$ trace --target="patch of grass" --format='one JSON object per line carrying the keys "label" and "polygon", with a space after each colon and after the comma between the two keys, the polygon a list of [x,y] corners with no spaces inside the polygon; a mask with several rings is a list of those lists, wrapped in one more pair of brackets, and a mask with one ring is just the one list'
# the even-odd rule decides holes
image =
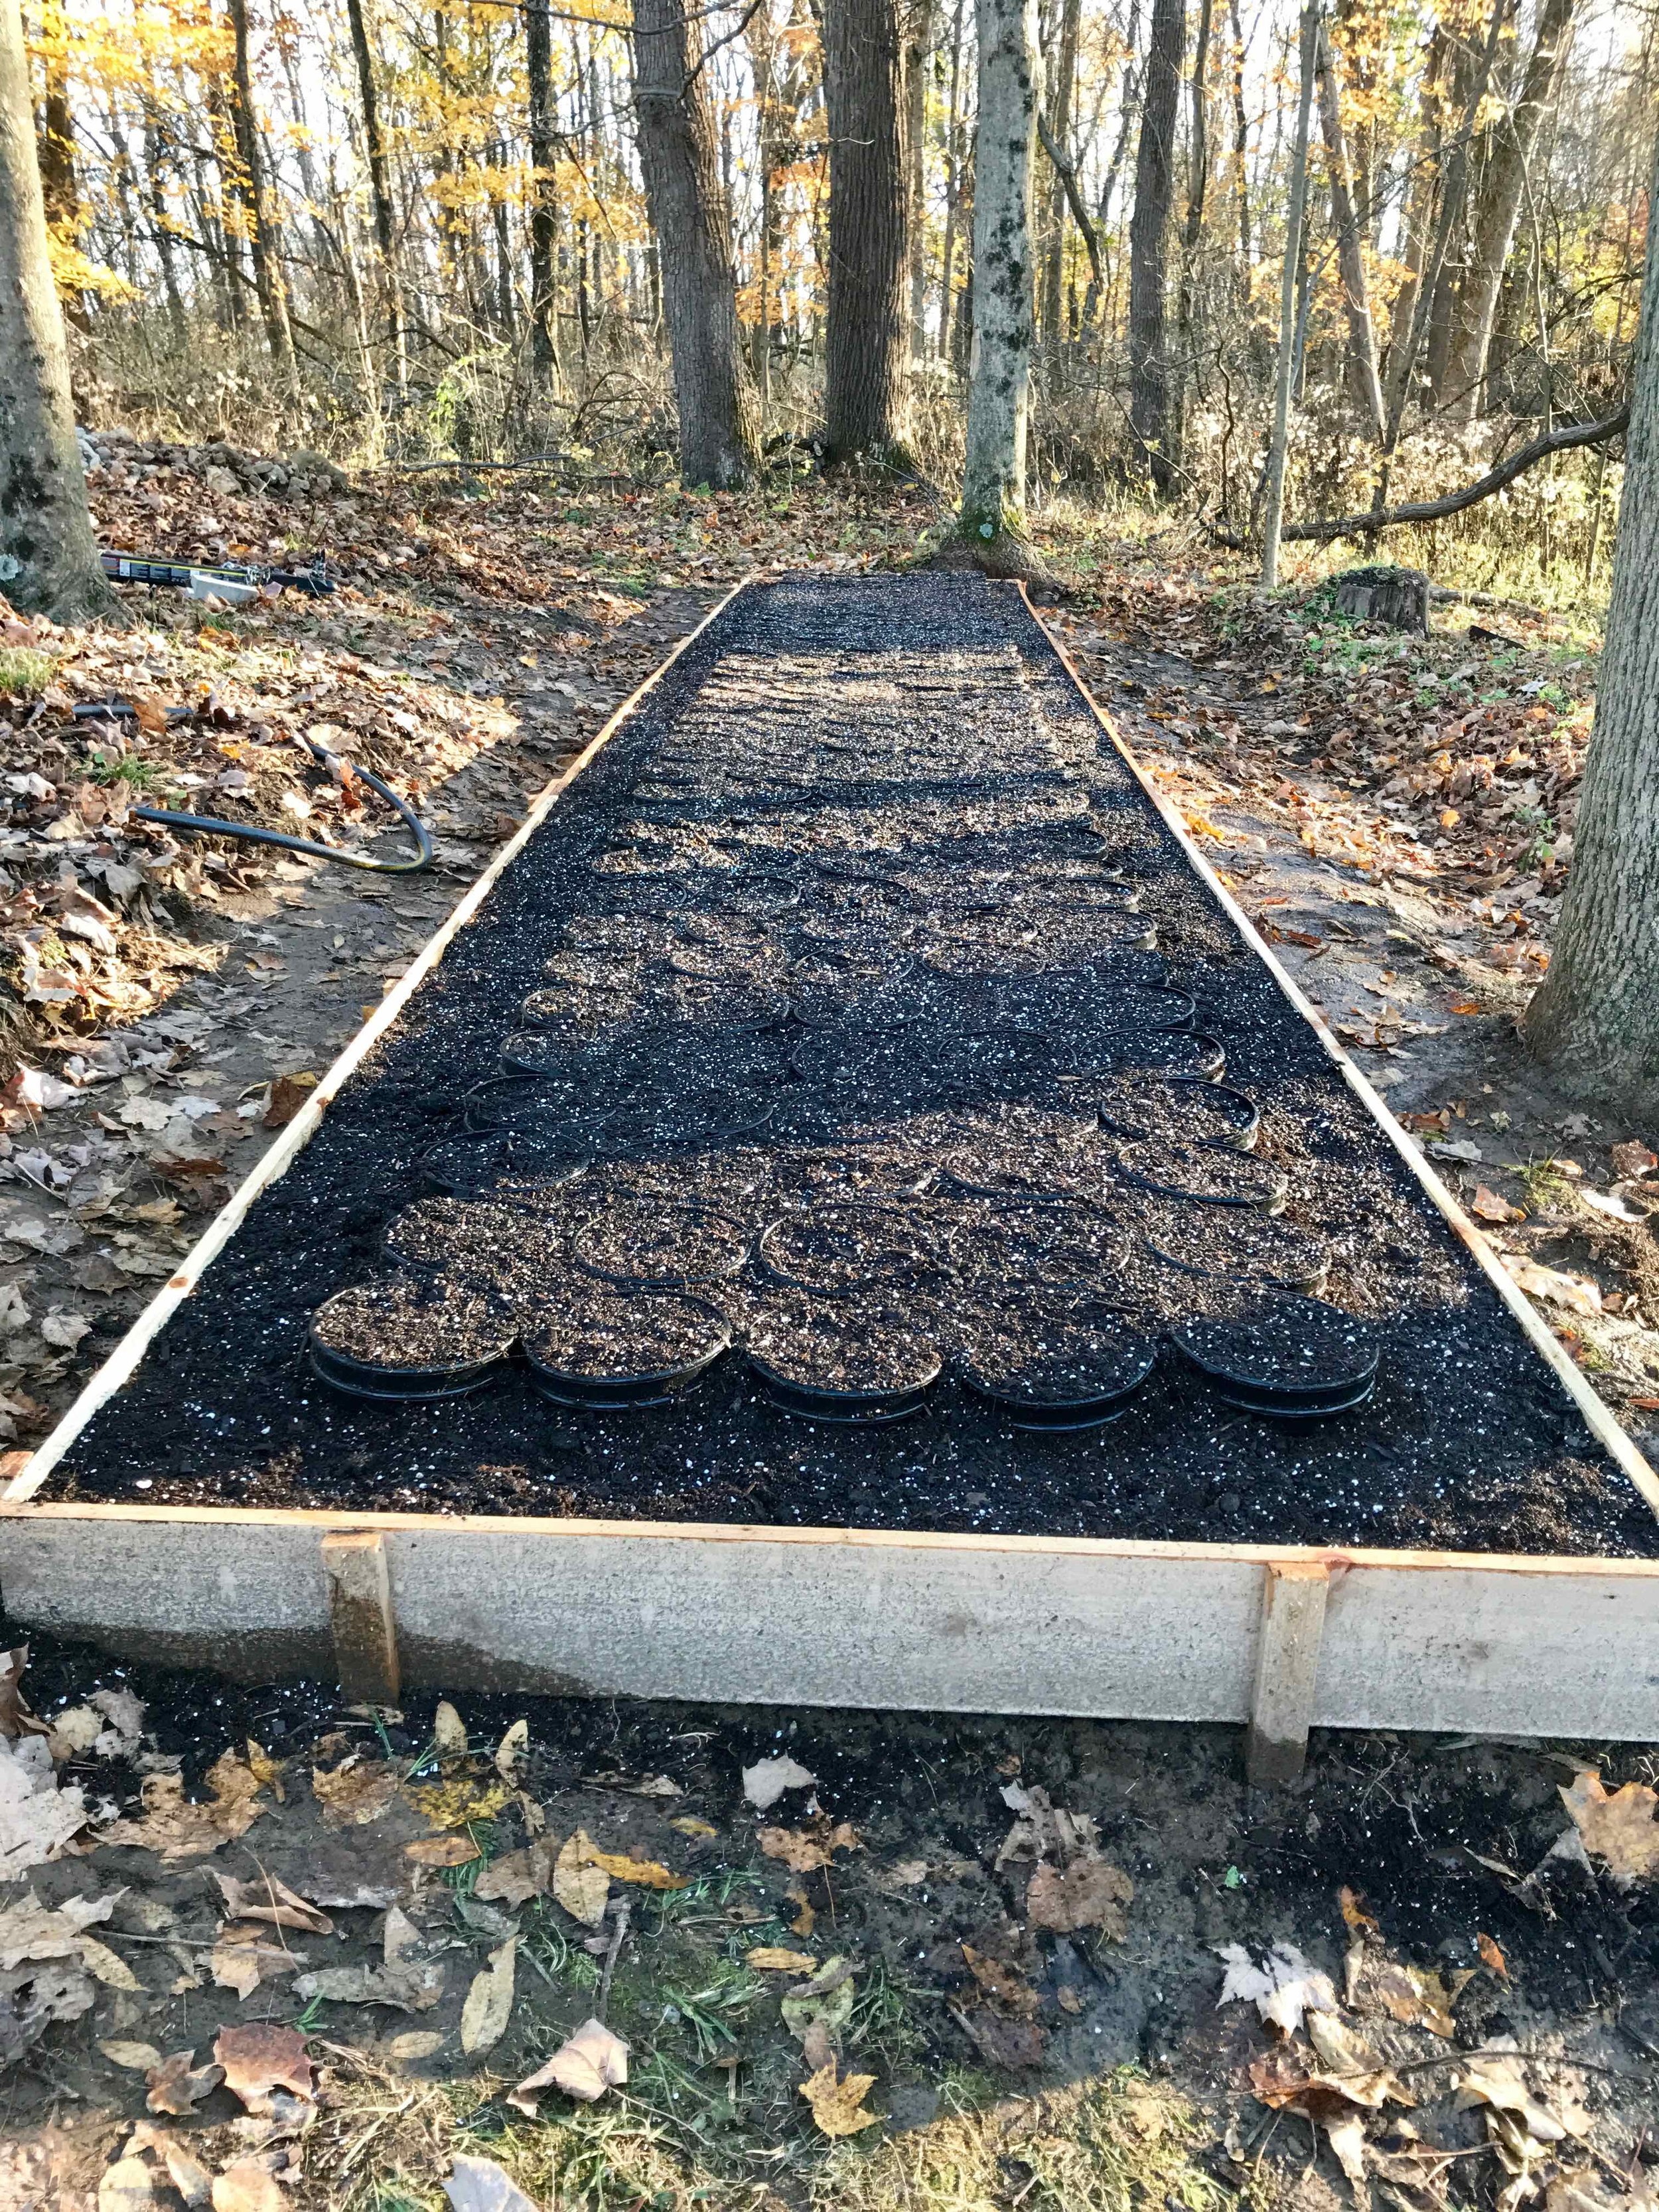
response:
{"label": "patch of grass", "polygon": [[60,664],[59,657],[40,648],[26,647],[0,647],[0,694],[27,700],[39,696],[52,680]]}
{"label": "patch of grass", "polygon": [[1540,1160],[1530,1160],[1519,1171],[1532,1211],[1537,1211],[1558,1205],[1566,1197],[1570,1188],[1569,1180],[1563,1173],[1553,1155]]}
{"label": "patch of grass", "polygon": [[98,751],[91,756],[88,772],[91,781],[106,787],[120,783],[142,793],[169,782],[177,771],[164,763],[150,761],[136,755],[113,756]]}

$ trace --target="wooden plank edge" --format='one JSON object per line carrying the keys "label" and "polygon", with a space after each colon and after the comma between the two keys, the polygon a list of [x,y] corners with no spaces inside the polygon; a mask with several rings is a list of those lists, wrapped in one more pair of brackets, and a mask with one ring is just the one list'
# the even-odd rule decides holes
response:
{"label": "wooden plank edge", "polygon": [[754,580],[752,571],[735,584],[616,709],[575,759],[539,793],[520,829],[471,884],[394,988],[336,1059],[303,1105],[207,1227],[167,1282],[152,1299],[15,1477],[0,1492],[0,1505],[26,1502],[33,1496],[95,1413],[132,1376],[155,1337],[241,1225],[256,1199],[282,1177],[315,1134],[330,1104],[369,1052],[401,1015],[416,990],[477,914],[500,878],[541,828],[562,797],[685,653]]}
{"label": "wooden plank edge", "polygon": [[1298,1778],[1305,1764],[1308,1739],[1316,1713],[1317,1679],[1331,1576],[1328,1567],[1310,1562],[1270,1564],[1265,1571],[1245,1754],[1246,1780],[1252,1788],[1277,1789]]}
{"label": "wooden plank edge", "polygon": [[228,1531],[246,1527],[312,1531],[322,1535],[352,1533],[426,1535],[497,1534],[514,1541],[601,1540],[678,1544],[759,1545],[879,1551],[954,1551],[1026,1557],[1078,1558],[1323,1568],[1334,1581],[1349,1571],[1462,1572],[1659,1581],[1659,1559],[1630,1559],[1602,1554],[1519,1554],[1108,1538],[948,1531],[875,1529],[479,1515],[442,1515],[343,1509],[231,1507],[0,1500],[0,1525],[110,1523],[125,1527],[195,1525]]}
{"label": "wooden plank edge", "polygon": [[1201,850],[1178,811],[1160,792],[1119,732],[1110,715],[1094,697],[1066,648],[1032,605],[1024,583],[1016,586],[1038,630],[1060,662],[1092,715],[1158,811],[1187,858],[1291,1005],[1310,1023],[1327,1054],[1418,1182],[1473,1257],[1529,1340],[1568,1391],[1594,1435],[1658,1517],[1659,1475],[1589,1383],[1499,1261],[1489,1243],[1335,1036],[1318,1009],[1308,1000]]}

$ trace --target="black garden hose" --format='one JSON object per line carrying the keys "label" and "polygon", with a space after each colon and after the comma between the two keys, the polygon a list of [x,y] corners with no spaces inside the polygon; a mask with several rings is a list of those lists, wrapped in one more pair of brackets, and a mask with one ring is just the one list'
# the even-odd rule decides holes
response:
{"label": "black garden hose", "polygon": [[[434,863],[434,848],[431,835],[409,804],[372,771],[350,764],[307,735],[300,740],[321,765],[349,773],[386,800],[414,836],[417,851],[413,858],[389,860],[336,848],[314,840],[254,824],[137,805],[130,810],[136,818],[189,831],[217,835],[276,847],[369,872],[400,875],[424,871]],[[113,700],[76,707],[76,719],[84,720],[128,719],[137,712],[127,702]],[[169,719],[183,719],[183,710],[173,710]]]}

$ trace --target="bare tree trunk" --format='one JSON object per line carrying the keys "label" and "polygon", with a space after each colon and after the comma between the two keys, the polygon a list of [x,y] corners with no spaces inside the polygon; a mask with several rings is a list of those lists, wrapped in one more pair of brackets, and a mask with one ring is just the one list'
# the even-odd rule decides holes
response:
{"label": "bare tree trunk", "polygon": [[1188,385],[1195,350],[1194,328],[1198,253],[1202,236],[1204,209],[1208,181],[1208,108],[1206,79],[1214,0],[1201,0],[1193,57],[1188,198],[1182,229],[1176,325],[1179,352],[1176,376],[1176,398],[1172,411],[1172,453],[1178,453],[1184,442]]}
{"label": "bare tree trunk", "polygon": [[[1593,732],[1579,796],[1569,882],[1547,975],[1525,1016],[1523,1032],[1536,1054],[1578,1091],[1629,1110],[1644,1129],[1659,1103],[1659,252],[1647,253],[1635,360],[1621,509]],[[1649,205],[1659,190],[1657,159]]]}
{"label": "bare tree trunk", "polygon": [[1385,425],[1392,425],[1401,418],[1406,400],[1405,381],[1412,366],[1408,340],[1414,319],[1426,257],[1441,155],[1443,120],[1443,91],[1442,82],[1449,41],[1443,26],[1437,24],[1429,43],[1424,63],[1419,136],[1407,185],[1403,222],[1402,258],[1406,273],[1393,305],[1385,386]]}
{"label": "bare tree trunk", "polygon": [[823,18],[826,112],[830,141],[829,270],[826,375],[827,455],[832,461],[868,453],[879,455],[902,441],[905,407],[908,210],[902,139],[902,63],[896,0],[828,0]]}
{"label": "bare tree trunk", "polygon": [[1233,46],[1231,76],[1234,154],[1240,246],[1241,298],[1248,298],[1249,271],[1252,264],[1251,222],[1249,170],[1249,116],[1245,88],[1245,44],[1238,0],[1229,0]]}
{"label": "bare tree trunk", "polygon": [[362,115],[374,234],[380,264],[380,283],[396,393],[400,406],[407,396],[408,361],[389,167],[363,0],[346,0]]}
{"label": "bare tree trunk", "polygon": [[1261,583],[1269,591],[1277,586],[1288,441],[1291,395],[1295,370],[1297,325],[1296,295],[1305,212],[1308,149],[1320,0],[1306,0],[1301,21],[1299,86],[1296,131],[1293,143],[1281,284],[1280,326],[1275,379],[1273,423],[1267,465],[1264,514]]}
{"label": "bare tree trunk", "polygon": [[185,309],[177,279],[173,240],[167,204],[163,161],[166,141],[162,130],[151,117],[147,117],[143,135],[146,174],[146,195],[150,231],[162,275],[170,331],[175,348],[182,354],[189,343]]}
{"label": "bare tree trunk", "polygon": [[549,0],[528,0],[525,15],[530,145],[532,175],[530,216],[531,276],[530,319],[532,382],[543,394],[556,391],[560,373],[557,337],[556,210],[553,173],[557,148],[551,69],[551,33]]}
{"label": "bare tree trunk", "polygon": [[909,347],[912,360],[921,361],[926,351],[927,256],[926,252],[926,139],[927,84],[935,32],[934,0],[918,0],[911,6],[905,54],[905,157],[909,276]]}
{"label": "bare tree trunk", "polygon": [[991,550],[1009,532],[1018,537],[1024,517],[1029,385],[1033,337],[1031,174],[1038,103],[1036,0],[979,0],[978,136],[974,194],[974,334],[961,514],[961,532]]}
{"label": "bare tree trunk", "polygon": [[272,360],[291,393],[297,395],[299,379],[289,318],[286,287],[264,184],[264,163],[252,89],[247,0],[228,0],[234,37],[234,98],[231,103],[232,120],[241,169],[254,279]]}
{"label": "bare tree trunk", "polygon": [[113,612],[115,599],[102,574],[91,526],[75,426],[65,331],[52,272],[44,202],[38,166],[30,81],[18,0],[0,0],[0,360],[7,365],[0,381],[0,591],[16,608],[69,623]]}
{"label": "bare tree trunk", "polygon": [[962,157],[959,104],[964,8],[964,0],[955,0],[945,149],[946,180],[946,213],[942,249],[941,295],[938,353],[941,361],[951,358],[955,249],[962,206]]}
{"label": "bare tree trunk", "polygon": [[1423,359],[1429,405],[1437,408],[1447,391],[1447,376],[1464,271],[1473,145],[1476,120],[1492,82],[1500,46],[1513,40],[1516,0],[1496,0],[1484,49],[1459,48],[1454,77],[1455,89],[1462,102],[1462,120],[1445,154],[1441,215],[1434,244],[1431,277],[1426,289],[1430,306]]}
{"label": "bare tree trunk", "polygon": [[[1072,161],[1071,137],[1081,15],[1081,0],[1061,0],[1059,45],[1048,99],[1047,128],[1049,138],[1065,161]],[[1056,165],[1049,185],[1040,320],[1045,346],[1054,347],[1060,337],[1067,200],[1065,178]]]}
{"label": "bare tree trunk", "polygon": [[1339,82],[1328,30],[1322,19],[1318,25],[1316,58],[1317,95],[1324,143],[1350,345],[1350,367],[1357,397],[1380,445],[1385,432],[1386,418],[1377,367],[1374,331],[1360,234],[1353,204],[1348,155],[1342,125]]}
{"label": "bare tree trunk", "polygon": [[1153,0],[1136,167],[1135,202],[1130,225],[1129,349],[1131,370],[1131,422],[1142,459],[1158,491],[1167,494],[1176,483],[1170,446],[1170,379],[1166,343],[1166,264],[1168,227],[1173,193],[1173,143],[1185,33],[1185,0]]}
{"label": "bare tree trunk", "polygon": [[753,382],[740,346],[728,212],[720,187],[717,147],[704,72],[693,70],[684,0],[635,0],[632,33],[639,145],[650,221],[659,245],[661,278],[679,417],[681,471],[684,483],[733,489],[747,482],[757,461],[758,425]]}
{"label": "bare tree trunk", "polygon": [[1497,127],[1472,222],[1472,246],[1445,381],[1454,420],[1468,422],[1479,415],[1498,301],[1519,216],[1530,161],[1541,125],[1563,67],[1572,23],[1574,0],[1543,0],[1533,48],[1520,94],[1510,115]]}

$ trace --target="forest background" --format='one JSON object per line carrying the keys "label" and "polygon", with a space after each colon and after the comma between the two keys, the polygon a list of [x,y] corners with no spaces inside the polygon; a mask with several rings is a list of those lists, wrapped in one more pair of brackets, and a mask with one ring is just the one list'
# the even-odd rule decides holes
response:
{"label": "forest background", "polygon": [[[26,11],[54,268],[70,323],[80,418],[198,444],[214,436],[277,454],[303,446],[359,467],[408,471],[436,462],[550,462],[567,477],[672,475],[678,458],[716,483],[847,447],[953,489],[959,476],[972,349],[979,40],[1003,10],[946,0],[752,0],[697,9],[524,0],[350,0],[342,12],[295,0],[46,0]],[[1030,504],[1157,502],[1247,537],[1262,523],[1284,277],[1290,291],[1289,524],[1450,491],[1563,427],[1615,418],[1627,383],[1641,271],[1656,64],[1651,17],[1575,0],[1451,0],[1443,8],[1340,0],[1327,13],[1234,0],[1046,0],[1038,15]],[[1606,440],[1549,459],[1436,538],[1395,541],[1407,558],[1461,544],[1468,577],[1547,599],[1605,599],[1620,476]],[[678,313],[732,319],[736,380],[712,446],[678,454],[669,337]],[[702,205],[645,189],[653,143],[679,132]],[[1305,184],[1298,187],[1298,94],[1311,94]]]}

